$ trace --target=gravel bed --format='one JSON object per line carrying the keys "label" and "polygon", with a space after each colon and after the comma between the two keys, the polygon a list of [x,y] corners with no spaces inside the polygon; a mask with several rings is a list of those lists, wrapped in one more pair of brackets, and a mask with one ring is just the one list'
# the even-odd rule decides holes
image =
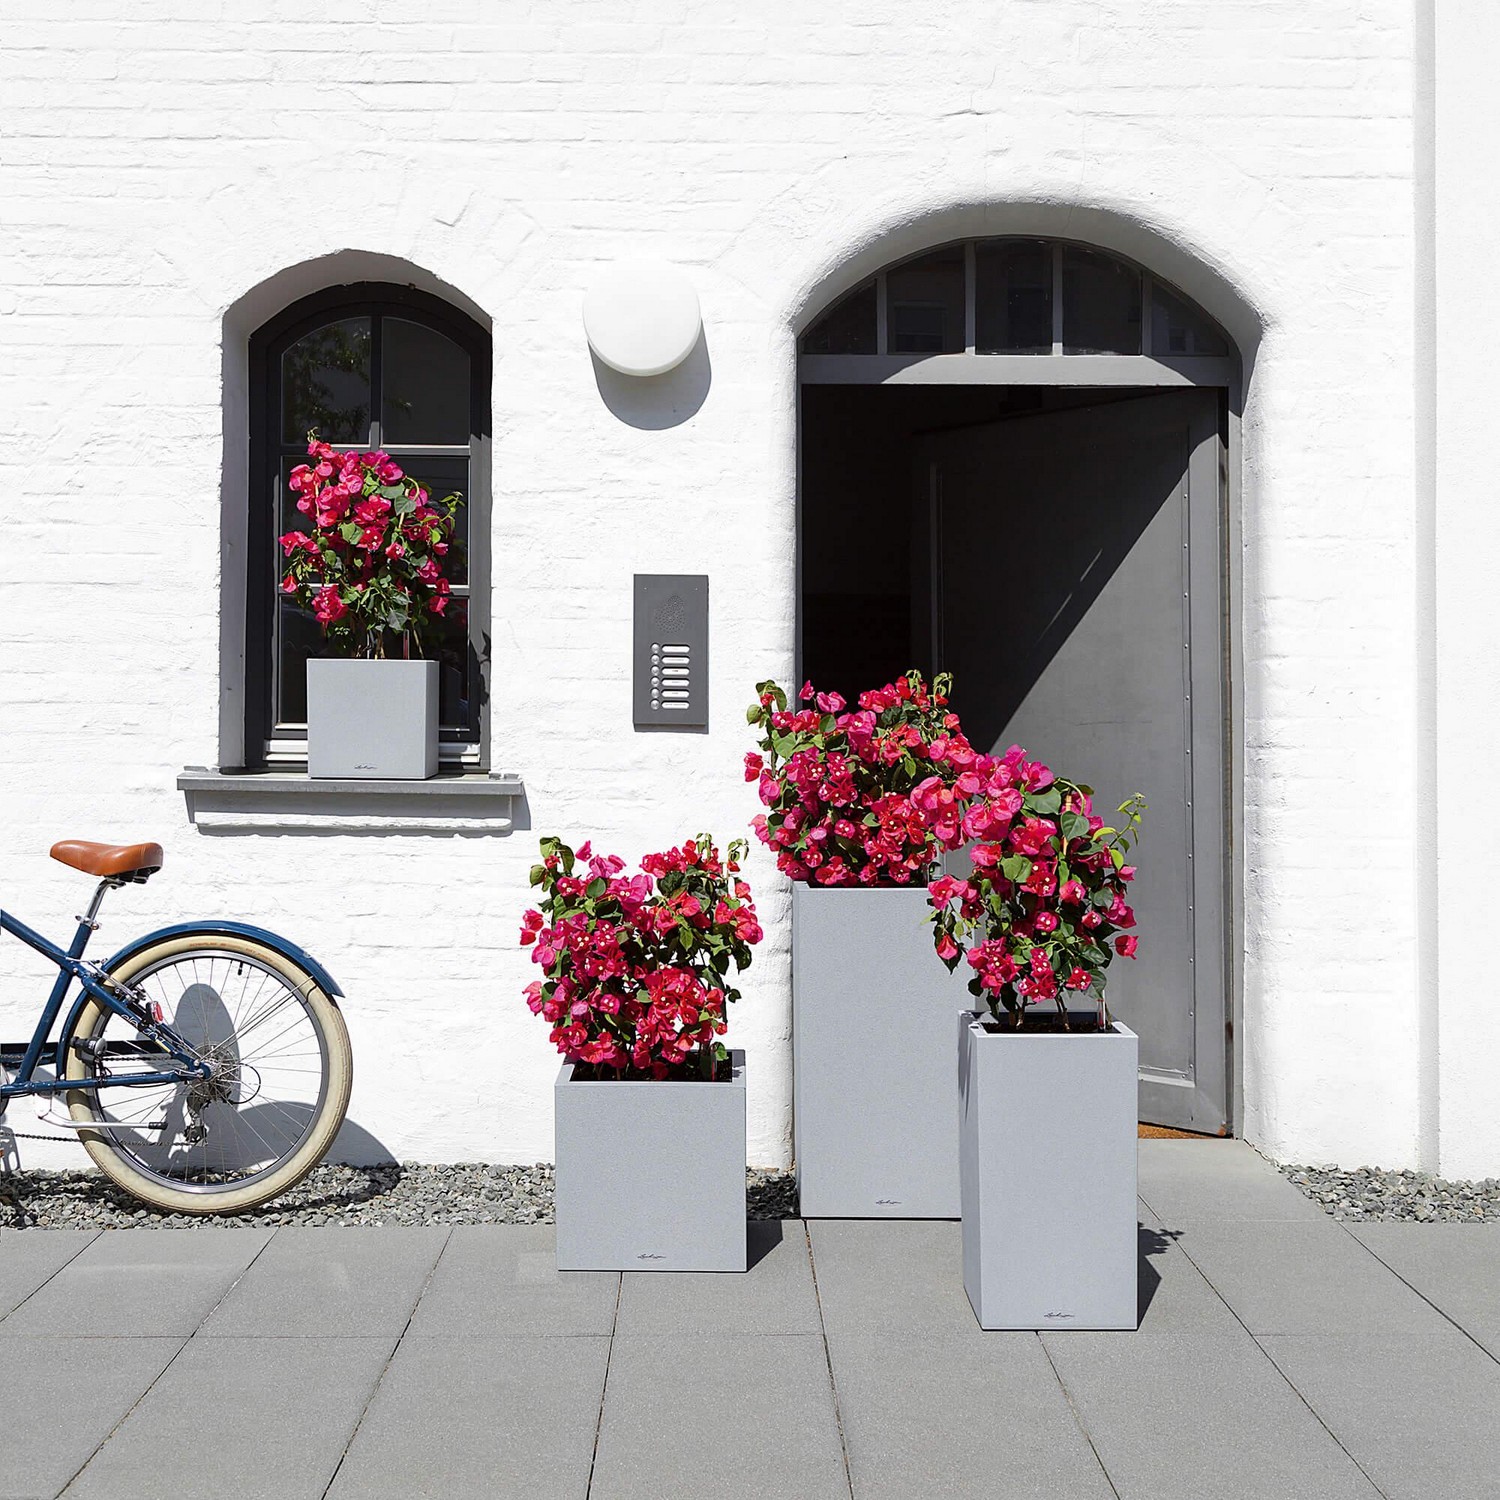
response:
{"label": "gravel bed", "polygon": [[[391,1163],[372,1166],[322,1165],[292,1191],[257,1210],[240,1215],[201,1217],[155,1212],[119,1191],[96,1171],[35,1171],[0,1174],[0,1228],[46,1228],[211,1227],[229,1225],[446,1225],[500,1223],[549,1223],[553,1217],[553,1170],[550,1164],[527,1166]],[[746,1176],[750,1218],[773,1219],[796,1217],[797,1204],[794,1174],[776,1169],[751,1169]]]}
{"label": "gravel bed", "polygon": [[1474,1181],[1450,1181],[1424,1173],[1363,1167],[1351,1170],[1283,1164],[1281,1171],[1305,1194],[1336,1219],[1374,1221],[1465,1222],[1500,1222],[1500,1179],[1490,1178]]}

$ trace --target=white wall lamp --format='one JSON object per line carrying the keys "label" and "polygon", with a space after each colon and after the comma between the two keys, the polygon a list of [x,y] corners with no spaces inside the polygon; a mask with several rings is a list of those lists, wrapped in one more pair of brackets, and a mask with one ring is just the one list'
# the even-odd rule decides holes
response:
{"label": "white wall lamp", "polygon": [[590,288],[583,302],[584,327],[591,351],[603,364],[624,375],[643,377],[663,374],[684,362],[697,344],[702,328],[700,303],[692,284],[680,270],[665,261],[641,259],[618,263]]}

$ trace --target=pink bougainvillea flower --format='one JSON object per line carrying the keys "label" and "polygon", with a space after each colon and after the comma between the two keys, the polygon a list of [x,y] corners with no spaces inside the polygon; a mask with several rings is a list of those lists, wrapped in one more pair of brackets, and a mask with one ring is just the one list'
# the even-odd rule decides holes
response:
{"label": "pink bougainvillea flower", "polygon": [[330,584],[320,589],[314,597],[314,613],[319,623],[325,625],[341,619],[347,612],[347,608],[340,596],[338,589]]}
{"label": "pink bougainvillea flower", "polygon": [[1123,957],[1135,958],[1139,940],[1132,934],[1120,934],[1114,940],[1115,951]]}

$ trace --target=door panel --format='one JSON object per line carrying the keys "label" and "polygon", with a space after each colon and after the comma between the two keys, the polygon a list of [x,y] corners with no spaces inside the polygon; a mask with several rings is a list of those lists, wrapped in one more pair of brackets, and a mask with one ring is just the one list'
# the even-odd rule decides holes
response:
{"label": "door panel", "polygon": [[1223,776],[1219,441],[1216,392],[1185,390],[993,422],[926,439],[923,455],[936,515],[937,660],[955,675],[954,704],[975,747],[1000,753],[1013,743],[1096,788],[1096,808],[1107,816],[1130,792],[1141,791],[1149,804],[1132,895],[1142,944],[1136,961],[1117,959],[1110,968],[1110,1005],[1140,1034],[1142,1119],[1208,1132],[1224,1129],[1227,1117],[1223,902]]}

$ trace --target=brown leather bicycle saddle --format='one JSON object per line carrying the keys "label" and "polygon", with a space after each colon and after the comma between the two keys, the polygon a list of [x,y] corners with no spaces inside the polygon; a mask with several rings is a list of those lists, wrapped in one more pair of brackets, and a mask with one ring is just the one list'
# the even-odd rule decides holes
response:
{"label": "brown leather bicycle saddle", "polygon": [[143,843],[127,845],[111,845],[80,840],[64,840],[52,845],[51,857],[81,872],[98,877],[130,880],[141,882],[160,869],[164,861],[162,846],[156,843]]}

